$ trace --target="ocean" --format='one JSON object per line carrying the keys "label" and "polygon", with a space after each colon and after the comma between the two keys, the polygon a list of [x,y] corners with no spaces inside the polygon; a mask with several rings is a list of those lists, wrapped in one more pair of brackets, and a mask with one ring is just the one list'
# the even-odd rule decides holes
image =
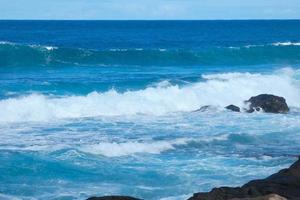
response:
{"label": "ocean", "polygon": [[[82,200],[92,196],[116,195],[128,195],[150,200],[185,200],[195,192],[208,191],[217,186],[239,186],[252,179],[263,178],[293,163],[300,152],[300,20],[210,21],[26,21],[0,21],[0,199],[49,200]],[[265,93],[283,96],[291,109],[288,114],[246,113],[234,113],[223,108],[230,104],[242,106],[249,97]],[[206,104],[212,106],[204,112],[193,112]]]}

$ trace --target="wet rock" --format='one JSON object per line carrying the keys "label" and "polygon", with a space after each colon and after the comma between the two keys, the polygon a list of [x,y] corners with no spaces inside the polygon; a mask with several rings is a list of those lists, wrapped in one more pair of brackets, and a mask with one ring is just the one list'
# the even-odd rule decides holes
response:
{"label": "wet rock", "polygon": [[254,198],[236,198],[230,200],[287,200],[287,199],[276,194],[271,194],[269,195],[256,197]]}
{"label": "wet rock", "polygon": [[89,200],[142,200],[137,198],[126,196],[104,196],[102,197],[93,197],[86,199]]}
{"label": "wet rock", "polygon": [[300,200],[300,158],[294,164],[287,169],[284,169],[264,179],[251,181],[248,183],[241,187],[227,187],[215,188],[211,191],[206,193],[197,193],[192,196],[189,200],[226,200],[233,199],[256,198],[272,194],[276,194],[288,199],[293,200]]}
{"label": "wet rock", "polygon": [[205,112],[209,110],[212,110],[213,108],[213,106],[207,105],[208,106],[203,106],[199,109],[198,109],[193,112]]}
{"label": "wet rock", "polygon": [[234,112],[240,112],[240,108],[238,106],[232,105],[230,105],[226,107],[225,108]]}
{"label": "wet rock", "polygon": [[249,110],[248,108],[247,112],[254,112],[255,110],[258,111],[261,109],[265,112],[270,113],[285,113],[289,112],[289,108],[287,104],[285,99],[282,97],[277,96],[268,94],[263,94],[256,96],[252,97],[247,101],[245,101],[245,103],[249,103]]}

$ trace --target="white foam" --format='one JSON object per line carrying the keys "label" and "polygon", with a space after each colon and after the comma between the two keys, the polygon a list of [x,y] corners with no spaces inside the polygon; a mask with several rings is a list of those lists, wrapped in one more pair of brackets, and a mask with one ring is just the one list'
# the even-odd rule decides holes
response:
{"label": "white foam", "polygon": [[109,49],[109,51],[116,52],[125,52],[129,50],[127,49],[121,49],[118,48],[114,49]]}
{"label": "white foam", "polygon": [[[0,192],[0,199],[3,200],[22,200],[23,199],[24,200],[24,198],[19,197],[10,195],[2,194]],[[31,198],[29,199],[35,200],[35,198]]]}
{"label": "white foam", "polygon": [[163,52],[167,51],[167,49],[160,48],[159,51]]}
{"label": "white foam", "polygon": [[[300,42],[292,42],[289,41],[285,42],[278,42],[266,44],[256,44],[255,46],[255,44],[243,46],[246,48],[264,47],[267,46],[279,46],[277,47],[284,46],[300,46]],[[228,47],[231,49],[240,49],[240,47]]]}
{"label": "white foam", "polygon": [[293,42],[287,41],[289,42],[280,42],[274,43],[271,45],[278,46],[300,46],[300,42]]}
{"label": "white foam", "polygon": [[[58,49],[58,47],[52,46],[46,46],[33,44],[29,44],[31,45],[28,45],[28,47],[40,49],[45,49],[49,51],[51,51],[57,49]],[[20,46],[27,46],[24,44],[14,43],[12,42],[4,41],[0,41],[0,45],[5,45]]]}
{"label": "white foam", "polygon": [[45,48],[49,51],[51,51],[57,49],[57,47],[49,46],[45,46]]}
{"label": "white foam", "polygon": [[30,47],[40,49],[45,49],[49,51],[51,51],[57,49],[58,49],[58,47],[50,46],[35,45],[29,45]]}
{"label": "white foam", "polygon": [[184,139],[180,139],[169,141],[162,141],[140,142],[134,142],[114,143],[104,142],[97,144],[91,145],[87,145],[80,148],[80,150],[84,152],[98,155],[102,155],[108,157],[117,157],[130,155],[138,153],[159,154],[162,152],[169,150],[175,149],[174,145],[182,145],[187,144],[187,142],[191,139],[187,139],[183,138]]}
{"label": "white foam", "polygon": [[10,44],[14,44],[13,43],[6,41],[0,41],[0,45]]}
{"label": "white foam", "polygon": [[245,48],[249,48],[258,47],[264,47],[266,45],[246,45]]}
{"label": "white foam", "polygon": [[167,80],[163,80],[165,81],[161,81],[157,83],[149,85],[152,86],[153,86],[161,88],[166,88],[172,86],[172,84]]}
{"label": "white foam", "polygon": [[0,101],[0,122],[42,121],[46,121],[58,119],[106,116],[115,116],[145,114],[146,115],[164,115],[176,112],[188,112],[196,110],[202,106],[209,105],[215,106],[223,109],[226,105],[233,104],[239,106],[243,106],[244,101],[255,95],[266,93],[282,96],[286,99],[289,106],[300,108],[300,86],[299,81],[295,77],[299,76],[299,71],[287,68],[270,74],[230,73],[203,75],[204,81],[186,85],[182,87],[175,85],[169,85],[164,82],[155,86],[148,87],[142,90],[122,92],[122,93],[112,90],[103,93],[93,92],[85,96],[74,96],[54,97],[38,94],[32,94],[27,96],[11,98]]}

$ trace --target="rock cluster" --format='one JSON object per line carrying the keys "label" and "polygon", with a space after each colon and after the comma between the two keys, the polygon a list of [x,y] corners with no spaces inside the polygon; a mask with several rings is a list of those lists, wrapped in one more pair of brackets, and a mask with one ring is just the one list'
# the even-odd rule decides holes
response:
{"label": "rock cluster", "polygon": [[[260,94],[260,95],[252,97],[249,100],[245,101],[245,105],[246,104],[250,107],[244,110],[247,111],[245,112],[251,113],[255,111],[259,111],[261,110],[267,113],[287,113],[289,112],[289,108],[287,104],[285,99],[282,97],[277,96],[268,94]],[[224,108],[236,112],[240,112],[240,108],[234,105],[230,105]]]}
{"label": "rock cluster", "polygon": [[218,200],[241,199],[250,199],[248,198],[262,199],[267,198],[263,196],[274,194],[282,196],[280,197],[275,197],[278,199],[282,198],[286,198],[290,200],[300,200],[300,158],[298,161],[293,164],[290,168],[282,170],[270,176],[265,179],[251,181],[241,187],[227,187],[215,188],[211,191],[207,193],[197,193],[193,195],[194,196],[187,200]]}

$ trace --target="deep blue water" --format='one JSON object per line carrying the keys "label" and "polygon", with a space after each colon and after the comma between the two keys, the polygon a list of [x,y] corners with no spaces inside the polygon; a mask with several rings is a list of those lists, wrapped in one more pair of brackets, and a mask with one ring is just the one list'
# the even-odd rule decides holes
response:
{"label": "deep blue water", "polygon": [[[292,163],[300,150],[300,20],[283,21],[0,21],[0,199],[83,199],[95,195],[101,196],[114,194],[129,195],[151,200],[182,200],[199,191],[207,191],[214,187],[223,185],[236,186],[255,178],[263,178]],[[290,114],[282,115],[259,113],[250,114],[228,112],[223,108],[230,104],[243,106],[243,100],[262,93],[269,93],[285,97],[291,109]],[[210,110],[203,112],[192,112],[205,105],[212,105]]]}

